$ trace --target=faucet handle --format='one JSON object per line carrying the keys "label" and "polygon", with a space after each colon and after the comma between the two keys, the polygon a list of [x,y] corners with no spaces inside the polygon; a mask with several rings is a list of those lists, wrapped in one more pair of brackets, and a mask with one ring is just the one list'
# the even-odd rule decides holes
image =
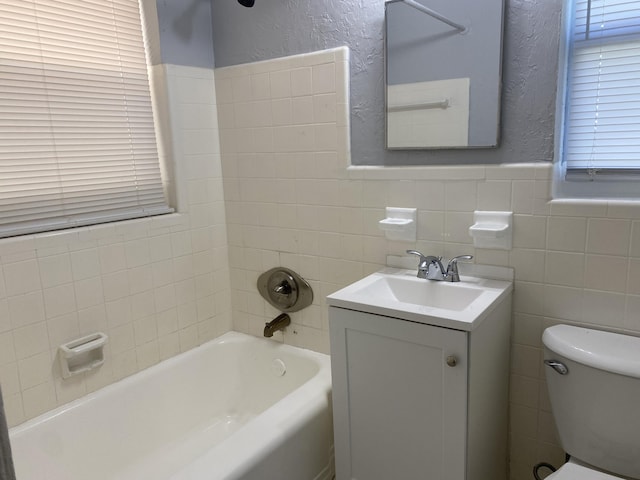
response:
{"label": "faucet handle", "polygon": [[460,281],[458,269],[458,264],[457,266],[459,260],[472,260],[474,256],[470,255],[460,255],[452,258],[449,262],[447,268],[446,276],[448,281],[453,282],[458,282]]}
{"label": "faucet handle", "polygon": [[457,265],[457,262],[460,260],[472,260],[474,256],[470,255],[460,255],[454,257],[449,261],[449,265]]}
{"label": "faucet handle", "polygon": [[274,287],[273,291],[276,295],[285,296],[285,297],[291,294],[293,290],[293,289],[289,282],[285,279],[281,283]]}
{"label": "faucet handle", "polygon": [[420,257],[420,262],[432,263],[438,262],[442,260],[441,256],[436,257],[436,256],[429,255],[425,255],[418,251],[414,250],[406,250],[406,253],[409,254],[416,255]]}

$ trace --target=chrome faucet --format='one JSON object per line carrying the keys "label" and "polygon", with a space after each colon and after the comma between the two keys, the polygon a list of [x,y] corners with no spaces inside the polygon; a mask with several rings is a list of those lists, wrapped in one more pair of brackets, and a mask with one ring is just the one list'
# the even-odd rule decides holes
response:
{"label": "chrome faucet", "polygon": [[441,276],[443,275],[443,266],[441,262],[442,257],[428,256],[423,255],[422,253],[415,250],[407,250],[405,253],[420,256],[417,277],[420,278],[435,280],[442,280]]}
{"label": "chrome faucet", "polygon": [[291,323],[289,315],[285,313],[279,315],[273,320],[265,324],[264,331],[263,333],[265,337],[269,338],[273,336],[274,332],[279,331],[277,330],[282,330]]}
{"label": "chrome faucet", "polygon": [[458,269],[458,260],[470,260],[474,257],[470,255],[462,255],[454,257],[448,262],[446,270],[443,266],[442,262],[442,257],[426,256],[415,250],[407,250],[405,253],[420,256],[417,277],[437,281],[459,282],[460,280]]}

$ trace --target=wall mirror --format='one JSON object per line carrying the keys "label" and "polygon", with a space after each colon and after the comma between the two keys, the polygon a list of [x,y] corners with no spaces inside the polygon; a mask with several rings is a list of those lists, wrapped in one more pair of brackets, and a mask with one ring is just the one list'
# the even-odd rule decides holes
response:
{"label": "wall mirror", "polygon": [[440,149],[496,147],[499,141],[502,43],[504,0],[390,0],[385,3],[386,29],[386,144],[388,149]]}

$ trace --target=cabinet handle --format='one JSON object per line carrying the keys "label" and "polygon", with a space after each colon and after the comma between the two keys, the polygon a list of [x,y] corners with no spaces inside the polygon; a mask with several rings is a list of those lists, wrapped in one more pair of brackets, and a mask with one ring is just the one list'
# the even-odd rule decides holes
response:
{"label": "cabinet handle", "polygon": [[451,367],[455,367],[457,364],[457,358],[453,355],[449,355],[451,356],[447,356],[446,361],[447,365]]}

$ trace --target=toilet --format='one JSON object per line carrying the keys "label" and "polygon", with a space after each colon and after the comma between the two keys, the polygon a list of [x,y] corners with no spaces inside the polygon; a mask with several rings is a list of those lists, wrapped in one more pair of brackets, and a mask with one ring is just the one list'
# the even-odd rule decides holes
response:
{"label": "toilet", "polygon": [[624,335],[565,325],[556,325],[545,330],[543,335],[545,371],[552,410],[562,446],[571,457],[569,461],[547,478],[555,480],[601,480],[640,479],[640,338]]}

